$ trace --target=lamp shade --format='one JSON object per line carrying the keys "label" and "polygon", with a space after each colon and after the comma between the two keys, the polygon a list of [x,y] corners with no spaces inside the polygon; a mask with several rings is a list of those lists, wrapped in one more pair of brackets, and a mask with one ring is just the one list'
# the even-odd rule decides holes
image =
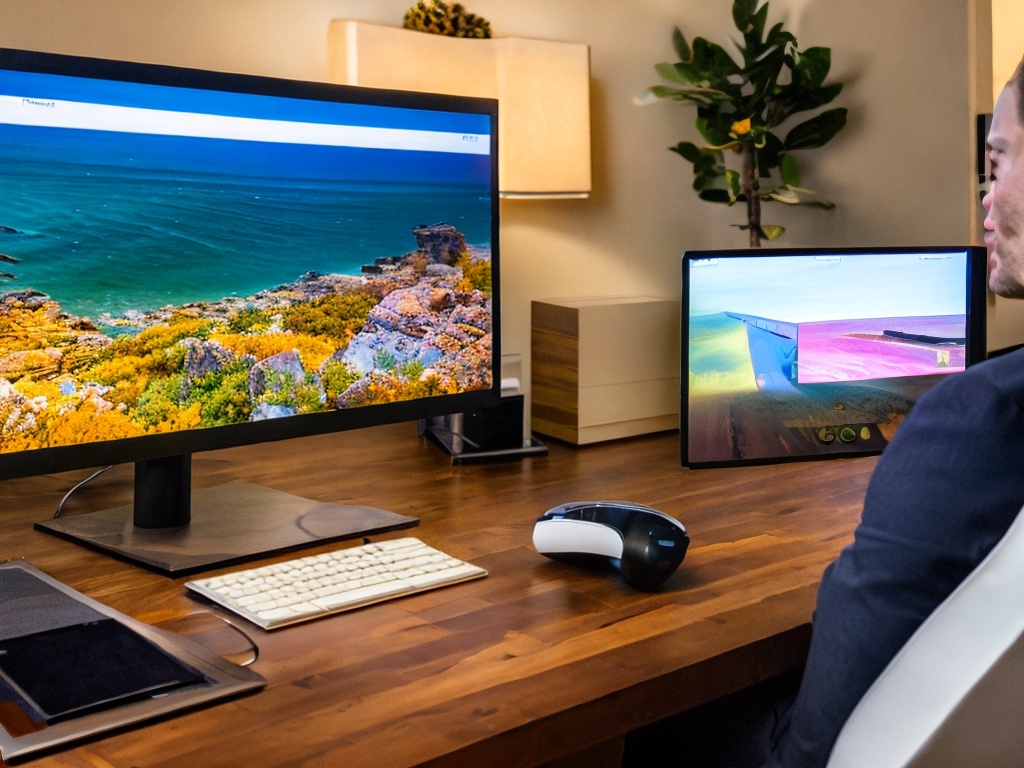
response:
{"label": "lamp shade", "polygon": [[470,39],[441,36],[392,27],[345,20],[332,20],[329,32],[329,80],[342,84],[492,98],[499,101],[499,192],[504,198],[564,198],[587,197],[591,189],[589,50],[587,45],[521,38]]}

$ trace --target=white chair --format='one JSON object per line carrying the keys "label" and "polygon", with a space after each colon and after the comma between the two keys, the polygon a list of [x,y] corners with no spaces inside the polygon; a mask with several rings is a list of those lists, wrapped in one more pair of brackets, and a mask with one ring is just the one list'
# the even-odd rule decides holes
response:
{"label": "white chair", "polygon": [[886,768],[890,767],[941,768],[1024,766],[1024,540],[1024,510],[988,556],[921,625],[869,689],[846,721],[828,761],[828,768]]}

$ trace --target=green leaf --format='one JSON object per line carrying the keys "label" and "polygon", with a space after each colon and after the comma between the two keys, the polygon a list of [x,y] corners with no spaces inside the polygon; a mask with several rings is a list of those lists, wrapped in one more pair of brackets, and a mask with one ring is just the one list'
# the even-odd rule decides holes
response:
{"label": "green leaf", "polygon": [[719,146],[728,143],[731,139],[728,134],[728,130],[721,131],[717,126],[712,124],[709,119],[703,116],[699,116],[696,122],[697,129],[708,144],[714,146]]}
{"label": "green leaf", "polygon": [[831,102],[839,95],[843,87],[841,83],[809,89],[798,90],[788,97],[791,101],[789,113],[812,110]]}
{"label": "green leaf", "polygon": [[712,89],[693,86],[678,88],[660,85],[655,85],[646,89],[633,100],[636,105],[643,106],[660,99],[666,99],[674,101],[690,101],[698,104],[712,107],[718,104],[724,99],[729,99],[728,94]]}
{"label": "green leaf", "polygon": [[701,149],[691,142],[684,141],[669,149],[679,154],[690,163],[697,163],[701,157]]}
{"label": "green leaf", "polygon": [[721,153],[713,150],[701,150],[699,156],[694,163],[694,173],[702,175],[713,176],[722,175],[724,167],[721,162]]}
{"label": "green leaf", "polygon": [[757,151],[758,172],[759,176],[763,178],[770,176],[771,170],[779,165],[779,158],[784,149],[782,141],[772,133],[766,132],[763,137],[764,139],[764,146]]}
{"label": "green leaf", "polygon": [[727,124],[730,127],[736,116],[737,109],[732,100],[728,100],[716,104],[716,118],[723,118],[718,121],[724,128]]}
{"label": "green leaf", "polygon": [[661,99],[667,99],[677,101],[684,101],[688,99],[685,94],[681,89],[672,88],[665,86],[658,85],[650,87],[634,98],[634,103],[638,105],[645,105]]}
{"label": "green leaf", "polygon": [[[830,210],[835,208],[835,204],[827,200],[817,198],[815,193],[811,190],[787,185],[782,185],[766,192],[765,198],[793,205],[799,205]],[[809,196],[814,199],[807,199],[803,196]]]}
{"label": "green leaf", "polygon": [[768,8],[767,1],[752,18],[752,27],[750,31],[750,35],[751,39],[760,42],[763,36],[765,25],[767,20]]}
{"label": "green leaf", "polygon": [[679,28],[675,26],[672,38],[673,47],[681,62],[689,62],[692,56],[692,52],[683,34]]}
{"label": "green leaf", "polygon": [[674,65],[677,74],[689,83],[699,85],[710,85],[711,79],[708,72],[704,71],[688,62],[679,62]]}
{"label": "green leaf", "polygon": [[760,51],[752,63],[761,64],[760,69],[770,69],[775,70],[776,68],[765,62],[772,62],[776,57],[784,55],[784,49],[780,46],[773,44],[767,46]]}
{"label": "green leaf", "polygon": [[714,189],[721,190],[722,188],[718,182],[718,178],[715,176],[699,174],[695,176],[692,186],[699,193]]}
{"label": "green leaf", "polygon": [[764,105],[771,100],[771,95],[776,86],[779,68],[770,65],[756,70],[751,70],[751,82],[752,90],[743,107],[743,111],[748,114],[763,113]]}
{"label": "green leaf", "polygon": [[727,189],[730,197],[731,203],[736,201],[741,196],[741,175],[739,171],[728,169],[726,171],[726,179]]}
{"label": "green leaf", "polygon": [[788,46],[797,46],[797,40],[793,34],[783,29],[783,23],[778,23],[772,29],[765,38],[764,43],[765,46],[775,45],[785,49]]}
{"label": "green leaf", "polygon": [[744,55],[744,60],[748,63],[759,55],[764,46],[762,40],[767,17],[768,7],[767,3],[749,17],[744,24],[736,25],[743,35],[745,44],[741,49]]}
{"label": "green leaf", "polygon": [[710,42],[703,38],[698,37],[693,42],[693,67],[702,75],[712,82],[722,80],[741,71],[741,69],[721,46]]}
{"label": "green leaf", "polygon": [[812,47],[799,54],[796,60],[795,73],[799,78],[812,87],[820,87],[827,76],[831,66],[831,49],[826,47]]}
{"label": "green leaf", "polygon": [[693,81],[690,76],[690,70],[680,67],[675,64],[663,63],[655,64],[655,69],[658,75],[663,79],[673,83],[684,84],[691,84]]}
{"label": "green leaf", "polygon": [[797,161],[789,154],[782,154],[779,158],[779,165],[781,178],[784,184],[794,187],[798,187],[800,175]]}
{"label": "green leaf", "polygon": [[785,232],[785,228],[778,225],[761,225],[762,232],[768,240],[775,240],[780,238]]}
{"label": "green leaf", "polygon": [[[663,86],[651,86],[633,98],[633,104],[637,106],[646,106],[659,100],[673,97],[670,93],[670,89]],[[683,100],[680,96],[676,100]]]}
{"label": "green leaf", "polygon": [[798,195],[794,192],[784,187],[779,187],[779,188],[768,193],[770,198],[779,202],[794,205],[800,204],[801,201]]}
{"label": "green leaf", "polygon": [[774,41],[783,31],[784,25],[781,21],[773,26],[766,37],[766,41]]}
{"label": "green leaf", "polygon": [[693,165],[694,176],[693,187],[698,193],[711,190],[727,190],[729,185],[728,180],[728,171],[721,162],[723,153],[711,150],[701,149],[697,158]]}
{"label": "green leaf", "polygon": [[784,143],[786,150],[816,148],[822,146],[832,139],[846,123],[847,112],[846,108],[828,110],[794,127],[787,136]]}
{"label": "green leaf", "polygon": [[[796,47],[796,40],[793,35],[783,30],[783,24],[778,22],[765,37],[763,42],[759,41],[750,45],[745,53],[748,66],[756,62],[764,62],[773,67],[775,78],[779,74],[783,65],[790,56],[790,49]],[[765,58],[770,51],[770,58]]]}
{"label": "green leaf", "polygon": [[748,26],[755,11],[757,4],[757,0],[734,0],[732,8],[732,15],[735,27],[745,34]]}

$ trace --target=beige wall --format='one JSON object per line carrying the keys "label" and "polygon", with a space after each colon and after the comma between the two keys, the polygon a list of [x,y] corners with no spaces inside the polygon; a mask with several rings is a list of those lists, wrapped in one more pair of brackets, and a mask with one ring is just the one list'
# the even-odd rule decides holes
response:
{"label": "beige wall", "polygon": [[1019,0],[990,0],[992,28],[992,87],[993,99],[997,98],[1004,84],[1010,77],[1024,53],[1024,37],[1021,32],[1024,21],[1024,7]]}
{"label": "beige wall", "polygon": [[[692,110],[675,104],[634,107],[632,97],[654,81],[653,63],[673,59],[669,36],[674,25],[725,44],[734,34],[726,0],[557,0],[470,0],[468,8],[490,19],[495,33],[587,43],[591,47],[594,191],[587,201],[502,201],[504,351],[523,354],[528,381],[530,300],[543,298],[635,294],[669,297],[679,293],[679,256],[685,248],[744,246],[746,235],[728,225],[742,221],[742,211],[700,202],[690,190],[690,166],[665,148],[684,138],[695,138]],[[848,84],[838,103],[850,109],[849,125],[830,146],[805,155],[804,184],[839,204],[833,213],[768,206],[766,220],[788,226],[787,245],[955,244],[974,238],[970,87],[974,75],[968,35],[969,0],[772,0],[770,21],[784,20],[803,44],[832,46],[835,76]],[[333,17],[397,24],[412,0],[1,0],[0,45],[309,79],[325,78],[327,24]]]}

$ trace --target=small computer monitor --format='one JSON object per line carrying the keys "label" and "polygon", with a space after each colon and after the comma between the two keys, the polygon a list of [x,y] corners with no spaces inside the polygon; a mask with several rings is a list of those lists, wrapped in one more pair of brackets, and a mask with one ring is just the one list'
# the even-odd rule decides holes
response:
{"label": "small computer monitor", "polygon": [[921,395],[939,380],[985,358],[986,253],[982,247],[931,247],[927,248],[771,249],[689,251],[683,256],[681,449],[683,464],[695,467],[880,453]]}
{"label": "small computer monitor", "polygon": [[[360,500],[357,512],[332,509],[257,488],[200,494],[189,487],[192,453],[479,409],[500,400],[500,343],[496,100],[381,90],[13,50],[0,52],[0,479],[130,462],[136,464],[135,499],[126,524],[121,514],[40,523],[43,527],[167,572],[182,572],[316,539],[363,533],[374,499]],[[405,525],[416,518],[383,516],[368,528]],[[272,507],[281,509],[283,526],[257,516]]]}

